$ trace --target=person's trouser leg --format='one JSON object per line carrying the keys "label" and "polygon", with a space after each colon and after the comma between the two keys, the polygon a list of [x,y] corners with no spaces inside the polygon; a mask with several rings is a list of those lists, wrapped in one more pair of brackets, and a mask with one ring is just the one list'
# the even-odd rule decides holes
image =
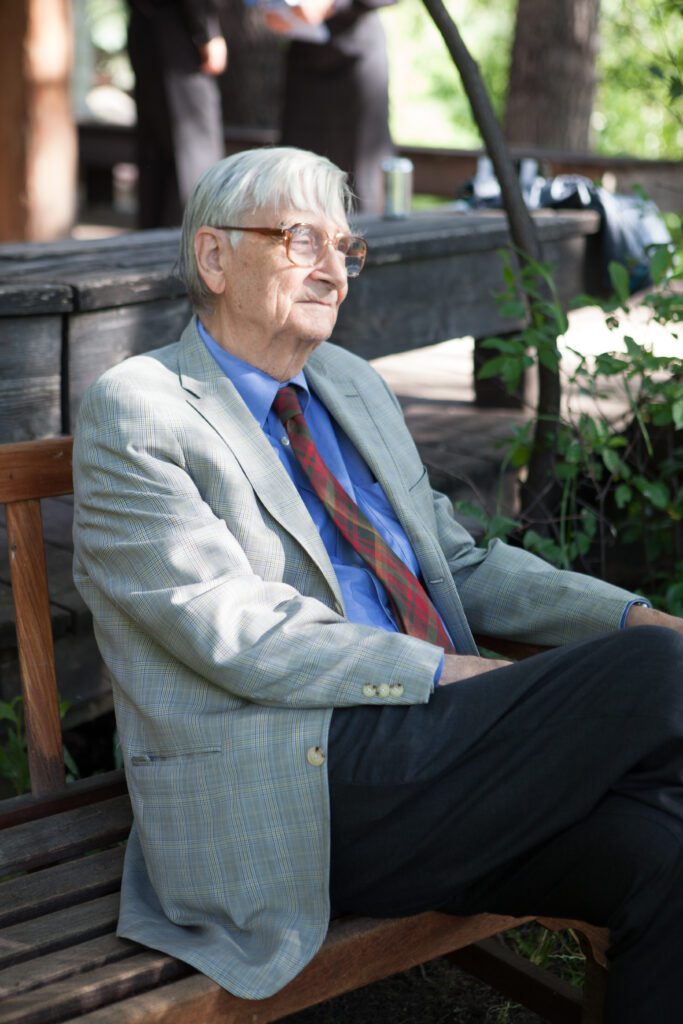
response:
{"label": "person's trouser leg", "polygon": [[[331,897],[334,910],[391,916],[445,907],[454,912],[492,911],[577,917],[612,927],[615,940],[610,1006],[636,1003],[629,1021],[650,1021],[641,996],[628,995],[629,957],[662,964],[658,986],[669,1002],[675,999],[683,1021],[683,987],[676,972],[667,974],[664,946],[677,939],[659,910],[680,900],[680,837],[683,826],[683,638],[667,630],[643,628],[623,632],[561,650],[436,691],[429,704],[404,708],[335,710],[332,721],[328,758],[332,819]],[[558,888],[552,872],[570,863],[566,850],[586,850],[574,887]],[[632,829],[615,825],[613,844],[597,843],[592,837],[606,832],[601,814],[614,822],[616,799],[628,807]],[[503,884],[517,873],[521,898],[513,907],[501,903],[517,890]],[[523,872],[543,850],[544,873]],[[539,877],[538,888],[525,889],[522,880]]]}
{"label": "person's trouser leg", "polygon": [[615,794],[607,797],[589,816],[526,856],[515,865],[470,887],[467,893],[440,909],[460,913],[494,912],[504,914],[574,918],[609,927],[611,939],[605,1020],[611,1024],[639,1024],[652,1021],[661,1024],[679,1024],[683,1019],[683,987],[681,983],[681,959],[683,955],[683,827],[667,813],[649,807],[633,799]]}

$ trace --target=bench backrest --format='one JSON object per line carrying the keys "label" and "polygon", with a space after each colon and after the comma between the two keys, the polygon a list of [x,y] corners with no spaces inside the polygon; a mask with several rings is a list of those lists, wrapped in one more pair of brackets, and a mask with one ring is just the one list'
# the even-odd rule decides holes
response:
{"label": "bench backrest", "polygon": [[45,557],[40,499],[72,493],[72,438],[63,437],[49,440],[22,442],[0,446],[0,502],[5,505],[11,581],[16,617],[16,632],[32,793],[39,796],[58,790],[65,785],[64,768],[46,562]]}

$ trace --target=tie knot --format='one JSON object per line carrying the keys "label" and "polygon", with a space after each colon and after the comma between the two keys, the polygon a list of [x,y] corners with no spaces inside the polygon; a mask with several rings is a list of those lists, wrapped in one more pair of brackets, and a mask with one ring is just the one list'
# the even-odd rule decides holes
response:
{"label": "tie knot", "polygon": [[278,391],[273,402],[273,408],[283,424],[296,415],[302,415],[302,411],[295,387],[288,385]]}

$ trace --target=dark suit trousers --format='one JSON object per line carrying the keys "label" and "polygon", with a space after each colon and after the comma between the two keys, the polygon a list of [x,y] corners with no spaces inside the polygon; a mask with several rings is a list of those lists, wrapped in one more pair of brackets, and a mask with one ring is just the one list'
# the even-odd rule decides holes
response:
{"label": "dark suit trousers", "polygon": [[201,72],[199,54],[177,9],[172,6],[142,12],[134,8],[131,12],[128,35],[129,54],[135,74],[135,96],[137,108],[138,195],[139,199],[138,226],[144,229],[180,225],[184,206],[200,174],[224,155],[222,116],[219,86],[216,79]]}
{"label": "dark suit trousers", "polygon": [[328,761],[332,821],[331,892],[333,912],[399,917],[429,909],[457,913],[488,912],[573,917],[611,928],[607,1021],[613,1024],[681,1024],[683,1014],[683,638],[669,630],[641,626],[559,649],[460,683],[438,688],[428,705],[335,709],[331,726]]}
{"label": "dark suit trousers", "polygon": [[295,41],[290,45],[287,57],[281,138],[282,144],[310,150],[325,156],[350,175],[350,184],[357,197],[357,210],[366,213],[381,213],[383,190],[381,161],[394,153],[389,131],[388,64],[383,26],[376,12],[368,10],[357,17],[346,29],[336,31],[329,43],[317,44]]}

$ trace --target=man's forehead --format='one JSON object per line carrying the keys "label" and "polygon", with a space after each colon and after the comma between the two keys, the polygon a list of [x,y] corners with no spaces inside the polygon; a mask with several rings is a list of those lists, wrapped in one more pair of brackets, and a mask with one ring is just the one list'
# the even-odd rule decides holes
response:
{"label": "man's forehead", "polygon": [[278,207],[266,206],[252,212],[243,223],[248,224],[278,227],[288,227],[300,223],[310,224],[331,234],[338,232],[349,233],[350,229],[348,222],[343,213],[325,211],[321,209],[311,208],[299,208],[291,206]]}

